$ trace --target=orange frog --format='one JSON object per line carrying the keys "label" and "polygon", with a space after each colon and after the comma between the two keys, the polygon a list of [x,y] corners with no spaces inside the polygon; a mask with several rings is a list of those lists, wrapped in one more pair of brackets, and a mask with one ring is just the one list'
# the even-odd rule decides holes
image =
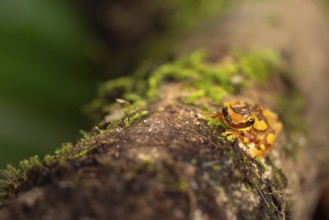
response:
{"label": "orange frog", "polygon": [[222,112],[217,114],[217,117],[225,123],[229,128],[221,134],[227,137],[227,139],[231,140],[235,138],[239,141],[241,147],[246,151],[248,155],[254,158],[258,156],[264,157],[268,151],[271,147],[282,128],[282,125],[279,121],[277,115],[268,109],[264,107],[258,105],[245,102],[241,101],[233,101],[229,102],[225,102],[223,107]]}

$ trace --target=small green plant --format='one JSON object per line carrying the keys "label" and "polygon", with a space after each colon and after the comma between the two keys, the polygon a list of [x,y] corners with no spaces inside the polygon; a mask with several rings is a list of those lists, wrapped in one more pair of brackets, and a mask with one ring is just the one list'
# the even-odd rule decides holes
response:
{"label": "small green plant", "polygon": [[37,155],[33,156],[28,159],[25,159],[21,161],[20,161],[19,165],[22,169],[25,172],[31,168],[36,167],[41,167],[42,165],[42,164]]}
{"label": "small green plant", "polygon": [[237,64],[239,69],[241,70],[244,75],[260,83],[264,83],[268,78],[273,71],[274,70],[279,69],[282,64],[280,63],[282,63],[278,54],[271,50],[255,50],[249,53],[244,53],[240,51],[237,51],[233,52],[234,56],[237,58],[238,62]]}
{"label": "small green plant", "polygon": [[84,157],[87,153],[94,149],[95,148],[87,148],[89,149],[82,150],[76,154],[75,154],[70,158],[75,159],[76,159]]}
{"label": "small green plant", "polygon": [[165,81],[174,81],[183,82],[186,87],[193,90],[184,99],[185,102],[191,104],[197,103],[198,99],[202,97],[206,97],[217,103],[221,103],[226,94],[234,92],[238,85],[236,80],[238,76],[246,78],[240,82],[240,86],[243,87],[243,81],[254,80],[261,83],[265,81],[275,69],[279,68],[281,62],[277,54],[270,50],[259,50],[246,53],[234,51],[228,59],[216,64],[207,63],[206,58],[206,54],[203,52],[197,52],[169,64],[164,64],[152,72],[148,81],[148,85],[147,98],[154,99],[158,97],[158,87]]}
{"label": "small green plant", "polygon": [[124,120],[125,126],[127,127],[131,126],[131,125],[135,120],[145,117],[149,112],[146,110],[142,111],[137,112],[131,116],[127,116]]}
{"label": "small green plant", "polygon": [[55,150],[55,156],[59,157],[60,156],[65,156],[70,155],[73,149],[73,147],[72,143],[64,143],[59,149]]}
{"label": "small green plant", "polygon": [[11,165],[8,164],[5,169],[1,170],[0,173],[0,192],[5,189],[10,185],[14,185],[18,180],[20,176],[21,175],[20,170],[17,169]]}

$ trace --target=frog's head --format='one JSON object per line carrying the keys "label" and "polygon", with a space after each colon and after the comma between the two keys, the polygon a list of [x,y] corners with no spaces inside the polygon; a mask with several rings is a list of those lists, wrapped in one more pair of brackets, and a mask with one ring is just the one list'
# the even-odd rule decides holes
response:
{"label": "frog's head", "polygon": [[225,102],[222,111],[222,117],[225,124],[229,127],[233,129],[240,130],[248,130],[254,125],[255,121],[255,116],[252,114],[250,106],[248,103],[240,102]]}

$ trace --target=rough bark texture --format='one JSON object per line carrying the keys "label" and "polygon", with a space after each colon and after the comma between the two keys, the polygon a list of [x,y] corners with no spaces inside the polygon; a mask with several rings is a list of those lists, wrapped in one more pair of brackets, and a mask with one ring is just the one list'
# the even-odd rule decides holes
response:
{"label": "rough bark texture", "polygon": [[[249,158],[238,146],[237,142],[228,142],[219,138],[221,129],[209,127],[200,117],[201,112],[199,107],[184,104],[178,101],[182,94],[182,88],[178,85],[169,85],[162,88],[162,94],[166,94],[161,102],[149,106],[150,114],[143,119],[137,120],[128,129],[122,122],[110,129],[95,131],[93,136],[75,146],[84,148],[95,147],[87,156],[78,160],[71,159],[61,163],[28,170],[27,179],[19,188],[19,195],[8,200],[0,212],[0,218],[5,219],[83,219],[87,218],[96,219],[221,219],[244,218],[259,219],[265,218],[274,219],[280,219],[289,216],[287,205],[287,197],[282,190],[286,187],[286,179],[278,167],[273,165],[271,160],[267,160],[267,172],[253,159]],[[178,102],[172,105],[172,100]]]}
{"label": "rough bark texture", "polygon": [[[306,144],[299,136],[293,136],[293,140],[287,138],[287,133],[294,129],[285,125],[285,129],[269,155],[264,161],[265,170],[257,160],[247,157],[237,144],[218,137],[222,128],[209,126],[201,117],[203,113],[199,105],[188,105],[180,100],[187,94],[180,83],[165,84],[159,89],[163,99],[147,104],[148,115],[136,120],[129,127],[122,121],[110,126],[104,124],[78,143],[74,148],[85,149],[93,148],[84,157],[60,161],[54,164],[29,169],[24,180],[5,201],[0,211],[0,219],[252,219],[309,219],[317,199],[322,180],[321,175],[328,166],[328,104],[328,76],[327,78],[329,48],[327,24],[316,1],[292,0],[289,1],[269,1],[249,3],[236,8],[223,20],[215,22],[197,34],[184,39],[181,50],[190,51],[202,48],[210,53],[211,62],[215,63],[228,49],[236,47],[245,48],[269,47],[278,50],[284,57],[292,81],[286,82],[287,76],[275,75],[269,82],[234,96],[226,97],[247,99],[270,107],[283,114],[290,111],[293,106],[285,105],[287,109],[281,109],[276,104],[274,97],[279,94],[285,96],[288,102],[294,104],[291,85],[295,86],[305,98],[305,114],[302,118],[306,124],[308,135]],[[210,104],[210,108],[215,109],[221,106]],[[286,152],[294,148],[292,154]]]}

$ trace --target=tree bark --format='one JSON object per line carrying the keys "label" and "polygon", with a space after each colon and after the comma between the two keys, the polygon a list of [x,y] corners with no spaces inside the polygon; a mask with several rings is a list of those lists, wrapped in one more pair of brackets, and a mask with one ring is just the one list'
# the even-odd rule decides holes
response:
{"label": "tree bark", "polygon": [[[144,112],[136,111],[114,122],[111,120],[123,110],[109,112],[97,129],[93,129],[88,136],[83,138],[72,148],[64,148],[52,158],[39,163],[35,162],[27,168],[23,176],[17,176],[16,185],[7,184],[7,191],[0,213],[0,219],[267,219],[309,219],[316,203],[323,180],[323,174],[328,168],[328,113],[329,108],[328,87],[329,80],[326,76],[328,70],[329,40],[328,25],[319,2],[302,0],[264,1],[250,2],[236,6],[225,17],[215,21],[196,33],[185,36],[179,45],[183,54],[202,49],[208,52],[208,58],[200,63],[206,67],[221,68],[221,64],[228,58],[230,49],[255,50],[262,48],[272,48],[282,56],[285,68],[280,70],[263,84],[253,83],[251,87],[228,95],[225,100],[239,99],[248,100],[266,106],[278,112],[283,120],[283,131],[267,157],[261,162],[249,157],[239,146],[237,141],[231,142],[221,136],[221,127],[208,125],[202,108],[206,106],[212,111],[220,110],[221,103],[210,101],[206,95],[193,104],[183,101],[192,91],[184,89],[189,80],[173,80],[162,84],[156,91],[162,97],[156,101],[148,99]],[[284,105],[277,105],[277,96],[284,97]],[[300,108],[297,98],[302,96],[305,104]],[[289,123],[289,118],[295,117],[300,121]]]}

